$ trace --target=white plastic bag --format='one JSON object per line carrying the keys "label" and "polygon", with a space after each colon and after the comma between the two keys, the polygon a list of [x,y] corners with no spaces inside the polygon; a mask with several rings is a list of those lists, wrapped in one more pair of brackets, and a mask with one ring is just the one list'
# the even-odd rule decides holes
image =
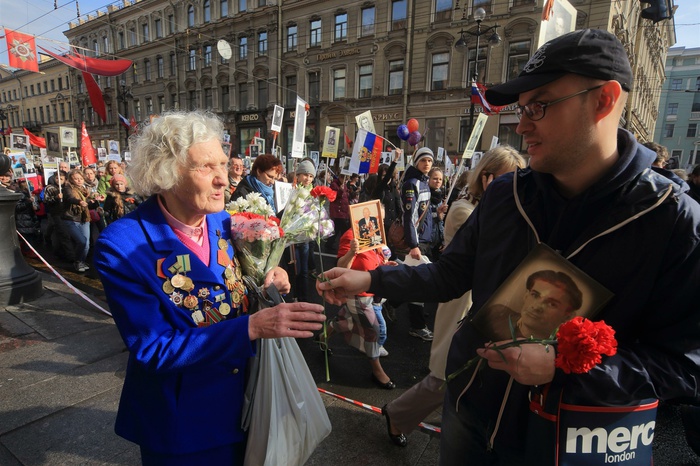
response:
{"label": "white plastic bag", "polygon": [[259,372],[252,407],[244,466],[252,466],[303,465],[323,439],[331,433],[331,425],[326,410],[315,383],[296,341],[290,337],[278,339],[261,339],[259,347]]}

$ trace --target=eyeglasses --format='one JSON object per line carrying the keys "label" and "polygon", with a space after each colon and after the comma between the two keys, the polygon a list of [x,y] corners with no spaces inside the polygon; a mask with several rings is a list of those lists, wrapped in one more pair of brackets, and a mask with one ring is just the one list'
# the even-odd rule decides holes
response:
{"label": "eyeglasses", "polygon": [[545,103],[537,101],[524,105],[525,106],[518,105],[515,111],[515,113],[519,120],[522,119],[523,115],[527,116],[530,121],[538,121],[545,117],[545,109],[548,107],[566,100],[586,93],[604,86],[602,84],[575,93],[555,100],[550,102]]}

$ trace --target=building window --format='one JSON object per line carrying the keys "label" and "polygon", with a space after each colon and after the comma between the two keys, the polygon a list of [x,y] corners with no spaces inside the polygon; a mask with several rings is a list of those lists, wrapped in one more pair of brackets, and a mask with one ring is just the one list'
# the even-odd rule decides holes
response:
{"label": "building window", "polygon": [[308,92],[308,96],[311,104],[318,104],[320,100],[320,73],[316,71],[308,73],[308,85],[309,87]]}
{"label": "building window", "polygon": [[118,44],[119,50],[126,48],[125,37],[125,35],[123,31],[119,31],[121,32],[118,32]]}
{"label": "building window", "polygon": [[97,40],[93,40],[93,54],[96,58],[97,57],[100,55],[99,45]]}
{"label": "building window", "polygon": [[246,109],[248,105],[248,87],[247,83],[239,83],[238,86],[238,93],[239,111],[242,111]]}
{"label": "building window", "polygon": [[212,46],[210,45],[206,45],[203,47],[204,53],[204,66],[206,67],[211,66],[212,58]]}
{"label": "building window", "polygon": [[435,118],[433,119],[426,119],[426,123],[425,134],[426,134],[425,147],[446,147],[445,140],[446,118]]}
{"label": "building window", "polygon": [[296,98],[298,93],[297,88],[297,75],[292,75],[290,76],[286,76],[285,81],[285,106],[290,107],[294,107],[296,102]]}
{"label": "building window", "polygon": [[174,52],[171,52],[170,55],[169,64],[169,68],[170,76],[174,76],[176,73],[176,56]]}
{"label": "building window", "polygon": [[469,49],[468,53],[467,70],[467,87],[471,87],[471,82],[475,77],[475,68],[479,74],[476,78],[476,81],[481,83],[485,82],[485,78],[487,67],[487,63],[486,63],[488,47],[484,46],[479,48],[479,53],[478,60],[475,61],[476,48]]}
{"label": "building window", "polygon": [[[511,123],[509,124],[499,124],[499,130],[498,135],[500,144],[506,144],[518,149],[522,146],[522,136],[516,133],[516,129],[518,125],[517,123]],[[468,139],[471,131],[465,135]],[[466,138],[464,143],[466,146]],[[468,120],[462,120],[466,122]],[[459,147],[465,147],[463,145]]]}
{"label": "building window", "polygon": [[372,95],[372,88],[373,84],[372,79],[373,65],[369,64],[365,65],[359,65],[359,87],[358,98],[370,98]]}
{"label": "building window", "polygon": [[241,37],[239,40],[239,59],[246,59],[247,57],[247,37]]}
{"label": "building window", "polygon": [[189,90],[187,96],[188,94],[188,100],[187,104],[190,111],[196,110],[197,108],[197,100],[196,98],[197,94],[196,90]]}
{"label": "building window", "polygon": [[310,39],[309,46],[311,47],[320,46],[322,38],[321,31],[322,33],[322,22],[319,18],[310,22]]}
{"label": "building window", "polygon": [[211,20],[211,11],[210,2],[209,0],[205,0],[203,4],[203,22],[208,24]]}
{"label": "building window", "polygon": [[375,34],[375,7],[373,6],[371,7],[363,8],[361,11],[361,37],[371,36]]}
{"label": "building window", "polygon": [[347,21],[348,17],[347,13],[335,14],[335,22],[334,41],[336,42],[344,40],[347,40],[347,33],[348,23]]}
{"label": "building window", "polygon": [[228,17],[228,0],[220,0],[220,18],[224,18]]}
{"label": "building window", "polygon": [[190,49],[189,51],[188,70],[192,71],[196,70],[196,49]]}
{"label": "building window", "polygon": [[178,102],[177,94],[175,93],[171,93],[170,96],[170,100],[171,104],[170,105],[172,109],[176,109],[179,107]]}
{"label": "building window", "polygon": [[508,56],[508,64],[506,81],[516,78],[529,60],[530,52],[530,40],[525,41],[514,42],[509,45]]}
{"label": "building window", "polygon": [[407,0],[392,0],[392,18],[391,16],[392,23],[391,30],[405,29],[407,25]]}
{"label": "building window", "polygon": [[204,108],[207,110],[211,110],[213,107],[213,90],[210,88],[208,88],[204,90]]}
{"label": "building window", "polygon": [[103,35],[102,40],[102,49],[103,53],[109,53],[110,51],[109,45],[109,41],[107,37]]}
{"label": "building window", "polygon": [[163,78],[164,76],[164,62],[163,57],[158,56],[160,57],[157,57],[157,77],[159,78]]}
{"label": "building window", "polygon": [[147,99],[146,97],[146,112],[148,115],[152,115],[154,113],[153,108],[153,102],[152,98],[148,97]]}
{"label": "building window", "polygon": [[41,123],[45,123],[44,114],[44,109],[45,108],[41,107],[39,109],[39,122]]}
{"label": "building window", "polygon": [[266,109],[268,102],[268,84],[266,80],[258,80],[257,85],[258,109]]}
{"label": "building window", "polygon": [[[65,105],[64,103],[60,103],[59,105],[60,111],[61,121],[65,121],[66,119]],[[83,119],[84,121],[84,118]]]}
{"label": "building window", "polygon": [[149,27],[147,23],[146,24],[142,24],[142,42],[148,42],[149,40]]}
{"label": "building window", "polygon": [[162,38],[163,36],[162,23],[161,19],[156,19],[154,20],[155,32],[156,38]]}
{"label": "building window", "polygon": [[[60,76],[57,81],[58,85],[58,90],[62,90],[63,88],[62,83],[62,79]],[[17,98],[16,95],[15,98]]]}
{"label": "building window", "polygon": [[664,130],[663,137],[668,138],[674,137],[673,136],[675,124],[666,124],[664,128]]}
{"label": "building window", "polygon": [[239,0],[239,12],[243,12],[247,11],[247,0]]}
{"label": "building window", "polygon": [[389,62],[389,78],[388,95],[400,95],[403,91],[404,67],[404,59],[398,60],[393,60]]}
{"label": "building window", "polygon": [[333,71],[333,100],[344,99],[346,94],[346,69],[337,69]]}
{"label": "building window", "polygon": [[152,79],[151,71],[150,60],[149,59],[145,59],[144,62],[144,66],[145,78],[148,82],[149,81]]}
{"label": "building window", "polygon": [[687,133],[687,137],[694,138],[696,137],[697,133],[697,123],[690,123],[688,127]]}
{"label": "building window", "polygon": [[[30,86],[30,95],[33,96],[35,95],[34,89],[34,85],[32,83]],[[79,92],[83,92],[82,90]]]}
{"label": "building window", "polygon": [[129,46],[134,46],[138,45],[137,40],[136,30],[134,28],[130,28],[128,31],[129,39]]}
{"label": "building window", "polygon": [[434,21],[451,21],[452,4],[452,0],[435,0],[435,8]]}
{"label": "building window", "polygon": [[221,87],[221,110],[225,112],[229,110],[230,103],[229,92],[229,87],[230,86],[226,85]]}
{"label": "building window", "polygon": [[267,32],[263,31],[258,33],[258,56],[266,56],[267,54],[268,49]]}
{"label": "building window", "polygon": [[189,5],[187,9],[187,24],[189,28],[194,27],[195,23],[194,10],[194,6],[190,5]]}
{"label": "building window", "polygon": [[487,14],[491,13],[492,9],[491,8],[491,0],[474,0],[473,3],[473,11],[481,7],[485,10]]}
{"label": "building window", "polygon": [[174,34],[175,32],[175,22],[174,15],[170,14],[167,19],[168,21],[168,28],[169,34]]}
{"label": "building window", "polygon": [[166,110],[165,104],[165,100],[164,96],[158,96],[158,110],[160,114],[164,113]]}
{"label": "building window", "polygon": [[674,115],[675,117],[678,113],[678,103],[669,103],[667,107],[667,116]]}
{"label": "building window", "polygon": [[696,79],[696,84],[695,89],[696,91],[700,91],[700,77],[699,77],[697,78]]}
{"label": "building window", "polygon": [[431,82],[431,86],[430,90],[434,91],[437,90],[443,90],[447,88],[448,77],[449,75],[449,53],[445,52],[443,53],[437,53],[432,55]]}
{"label": "building window", "polygon": [[141,107],[140,102],[139,100],[134,100],[134,110],[135,118],[137,121],[141,121],[143,119],[141,111]]}
{"label": "building window", "polygon": [[289,25],[287,28],[287,51],[293,51],[297,49],[298,39],[298,32],[297,25]]}
{"label": "building window", "polygon": [[670,89],[675,91],[679,91],[682,90],[682,79],[676,78],[672,78],[671,81]]}

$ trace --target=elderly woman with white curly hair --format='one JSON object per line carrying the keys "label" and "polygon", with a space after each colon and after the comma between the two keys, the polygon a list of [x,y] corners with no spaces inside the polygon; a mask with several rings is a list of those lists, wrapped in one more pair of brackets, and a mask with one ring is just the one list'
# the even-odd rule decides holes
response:
{"label": "elderly woman with white curly hair", "polygon": [[[324,318],[321,306],[307,303],[285,303],[248,315],[246,291],[230,239],[230,217],[224,210],[224,191],[228,185],[227,157],[221,149],[223,125],[215,116],[201,112],[170,112],[157,118],[144,128],[132,143],[132,161],[128,173],[135,191],[148,199],[136,210],[105,229],[97,242],[95,260],[115,322],[130,353],[115,429],[119,435],[140,445],[143,464],[243,464],[246,435],[240,427],[248,360],[254,353],[254,339],[283,337],[307,338],[320,328]],[[277,267],[266,276],[265,285],[273,283],[283,294],[290,289],[287,273]]]}

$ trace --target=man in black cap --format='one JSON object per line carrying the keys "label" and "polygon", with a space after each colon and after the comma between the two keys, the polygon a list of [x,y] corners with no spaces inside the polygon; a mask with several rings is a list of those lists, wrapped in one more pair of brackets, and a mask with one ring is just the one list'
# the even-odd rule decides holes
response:
{"label": "man in black cap", "polygon": [[[651,455],[654,421],[620,427],[602,427],[587,436],[582,425],[556,432],[564,424],[559,412],[566,404],[585,406],[581,412],[596,413],[602,405],[619,412],[653,399],[698,401],[700,382],[700,206],[686,195],[684,188],[650,169],[656,155],[642,147],[629,132],[618,127],[632,83],[632,70],[623,45],[611,34],[601,30],[581,30],[556,38],[539,48],[516,79],[487,90],[486,99],[497,106],[517,102],[518,128],[530,156],[530,168],[499,177],[490,184],[478,206],[436,263],[412,267],[382,267],[369,273],[332,269],[316,287],[333,303],[365,290],[390,299],[448,301],[471,289],[474,303],[467,320],[453,336],[445,374],[452,374],[477,355],[485,359],[448,382],[442,422],[440,464],[509,465],[554,465],[557,457],[575,450],[581,464],[616,463],[643,452]],[[470,321],[507,277],[540,242],[549,246],[615,295],[594,316],[614,328],[618,349],[584,374],[566,373],[555,366],[556,347],[527,344],[495,352]],[[625,440],[619,435],[633,433]]]}

